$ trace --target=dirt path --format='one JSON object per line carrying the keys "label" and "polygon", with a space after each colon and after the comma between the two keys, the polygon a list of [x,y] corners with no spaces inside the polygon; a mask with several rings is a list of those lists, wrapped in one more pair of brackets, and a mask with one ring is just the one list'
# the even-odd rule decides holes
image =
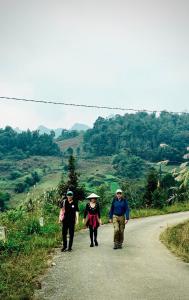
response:
{"label": "dirt path", "polygon": [[83,231],[75,235],[74,245],[74,249],[72,253],[62,253],[58,251],[54,258],[56,266],[52,267],[44,277],[42,284],[42,289],[36,292],[37,299],[70,300],[91,300],[95,299],[104,300],[114,299],[124,300],[161,299],[182,300],[189,299],[189,265],[172,255],[159,240],[159,233],[169,225],[181,222],[189,217],[189,212],[182,213],[131,220],[126,228],[125,235],[126,242],[125,247],[121,250],[112,250],[112,244],[113,230],[112,225],[103,225],[99,231],[99,247],[89,248],[89,242],[88,231]]}

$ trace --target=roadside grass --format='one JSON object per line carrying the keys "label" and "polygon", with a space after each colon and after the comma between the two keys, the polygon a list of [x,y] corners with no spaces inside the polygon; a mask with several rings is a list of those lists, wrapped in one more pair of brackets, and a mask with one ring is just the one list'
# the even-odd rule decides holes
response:
{"label": "roadside grass", "polygon": [[47,261],[48,253],[48,249],[36,249],[35,252],[31,252],[29,256],[22,254],[14,257],[8,258],[3,262],[1,262],[0,283],[0,295],[1,299],[31,299],[34,289],[38,287],[38,281],[35,279],[40,275],[41,275],[43,271],[48,265]]}
{"label": "roadside grass", "polygon": [[131,218],[138,218],[152,216],[168,214],[173,213],[181,212],[185,211],[189,211],[189,201],[181,203],[176,203],[170,206],[166,206],[161,209],[155,209],[151,208],[143,209],[145,208],[139,209],[131,209]]}
{"label": "roadside grass", "polygon": [[175,226],[169,227],[161,234],[160,239],[167,247],[170,250],[177,256],[183,259],[184,261],[189,263],[189,220],[185,222],[177,225]]}
{"label": "roadside grass", "polygon": [[54,207],[48,209],[48,213],[45,218],[45,222],[44,227],[40,227],[39,222],[39,215],[20,211],[10,211],[1,215],[0,216],[0,224],[6,226],[8,232],[7,235],[7,239],[5,243],[0,240],[0,299],[31,299],[34,289],[37,288],[39,283],[36,278],[44,272],[45,268],[51,264],[51,258],[54,248],[60,245],[61,237],[61,233],[60,226],[57,221],[58,219],[58,208]]}

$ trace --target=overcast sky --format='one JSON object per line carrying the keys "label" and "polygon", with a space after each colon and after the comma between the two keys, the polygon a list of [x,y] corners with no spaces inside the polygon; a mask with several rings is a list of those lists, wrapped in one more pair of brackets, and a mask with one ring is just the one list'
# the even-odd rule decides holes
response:
{"label": "overcast sky", "polygon": [[[189,0],[58,0],[0,0],[0,96],[20,97],[51,100],[74,103],[119,106],[128,108],[147,109],[153,110],[160,109],[184,111],[189,109]],[[104,110],[73,108],[49,105],[11,102],[0,100],[0,128],[7,124],[24,129],[29,128],[33,129],[42,124],[51,128],[63,127],[68,128],[76,122],[92,125],[95,119],[100,115],[104,117],[116,112]]]}

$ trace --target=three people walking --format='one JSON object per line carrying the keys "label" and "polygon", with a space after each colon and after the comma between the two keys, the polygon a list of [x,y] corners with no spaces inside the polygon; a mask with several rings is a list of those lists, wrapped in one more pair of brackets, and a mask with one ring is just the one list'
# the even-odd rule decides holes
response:
{"label": "three people walking", "polygon": [[110,220],[111,224],[113,221],[114,231],[114,249],[121,249],[124,239],[124,235],[125,223],[126,225],[129,219],[129,209],[127,200],[123,197],[123,194],[121,189],[118,189],[116,192],[116,197],[113,199],[109,215]]}
{"label": "three people walking", "polygon": [[[62,226],[63,246],[61,251],[72,251],[73,240],[74,236],[75,224],[78,224],[79,220],[79,215],[78,202],[72,197],[74,196],[72,191],[68,191],[66,199],[62,202],[59,220],[62,222]],[[123,193],[121,189],[118,189],[116,192],[115,198],[113,199],[109,215],[109,222],[112,223],[113,221],[114,231],[114,249],[121,249],[123,244],[124,238],[124,232],[125,226],[129,220],[129,210],[128,201],[123,197]],[[97,238],[98,232],[98,227],[102,224],[101,219],[100,208],[99,204],[96,200],[100,197],[93,193],[86,198],[90,201],[86,205],[84,213],[83,223],[89,228],[90,242],[90,247],[98,246],[98,242]],[[67,236],[69,230],[69,243],[67,246]]]}

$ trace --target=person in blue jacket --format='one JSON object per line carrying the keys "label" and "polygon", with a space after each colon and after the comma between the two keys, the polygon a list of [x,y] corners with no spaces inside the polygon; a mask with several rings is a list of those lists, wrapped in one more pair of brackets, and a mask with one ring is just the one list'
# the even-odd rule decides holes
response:
{"label": "person in blue jacket", "polygon": [[128,223],[129,219],[129,210],[128,201],[123,197],[123,193],[121,189],[118,189],[116,192],[116,197],[113,199],[109,215],[110,223],[114,222],[113,223],[114,229],[114,248],[112,249],[121,249],[124,239],[124,233],[125,225]]}

